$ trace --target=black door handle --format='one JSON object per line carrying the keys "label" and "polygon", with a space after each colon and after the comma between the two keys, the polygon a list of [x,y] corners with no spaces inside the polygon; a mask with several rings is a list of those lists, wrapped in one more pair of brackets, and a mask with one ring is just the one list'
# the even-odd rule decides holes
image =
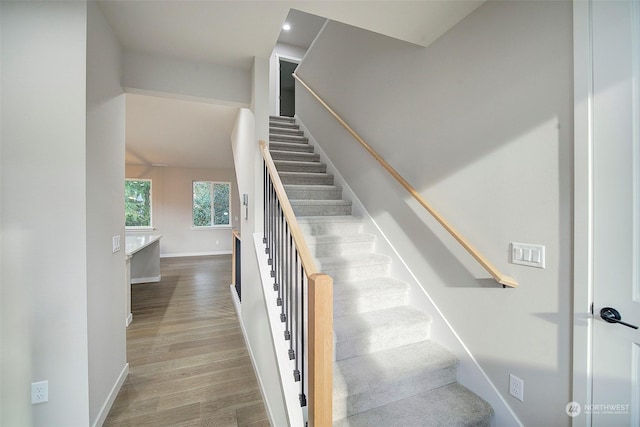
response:
{"label": "black door handle", "polygon": [[621,316],[619,312],[615,309],[610,307],[605,307],[600,310],[600,315],[603,320],[609,323],[618,323],[634,329],[638,329],[638,326],[637,326],[621,321]]}

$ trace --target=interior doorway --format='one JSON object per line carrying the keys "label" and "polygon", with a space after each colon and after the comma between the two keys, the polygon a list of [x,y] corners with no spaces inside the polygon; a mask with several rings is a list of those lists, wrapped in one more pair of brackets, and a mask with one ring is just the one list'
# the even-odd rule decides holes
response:
{"label": "interior doorway", "polygon": [[280,56],[278,58],[279,65],[278,92],[278,115],[292,117],[295,115],[295,80],[292,75],[300,61],[293,59]]}

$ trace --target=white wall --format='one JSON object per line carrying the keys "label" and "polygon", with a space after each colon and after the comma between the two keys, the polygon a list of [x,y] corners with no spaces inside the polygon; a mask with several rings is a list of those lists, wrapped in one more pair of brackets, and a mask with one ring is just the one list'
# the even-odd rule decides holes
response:
{"label": "white wall", "polygon": [[278,82],[280,77],[278,56],[301,61],[306,52],[306,49],[300,47],[282,43],[277,43],[273,50],[269,60],[269,115],[277,115],[278,105],[279,101],[278,96]]}
{"label": "white wall", "polygon": [[89,414],[92,425],[102,423],[128,371],[126,356],[126,329],[123,320],[126,316],[125,297],[125,266],[124,251],[112,253],[112,236],[120,236],[124,242],[124,200],[122,196],[122,184],[124,177],[125,129],[125,101],[120,81],[121,54],[118,42],[95,2],[88,2],[87,65],[87,139],[86,143],[87,251],[87,296],[89,363]]}
{"label": "white wall", "polygon": [[[1,124],[2,144],[1,164],[2,232],[2,366],[1,401],[3,426],[85,426],[89,424],[88,344],[87,339],[87,252],[86,141],[86,51],[87,7],[85,2],[4,2],[0,3],[1,15],[2,113]],[[30,382],[49,380],[49,402],[32,406],[30,402]]]}
{"label": "white wall", "polygon": [[242,192],[247,192],[249,199],[249,219],[241,218],[242,284],[242,302],[240,319],[270,419],[271,425],[278,426],[288,425],[271,334],[266,309],[257,260],[257,256],[264,256],[264,253],[257,253],[253,237],[254,233],[262,233],[263,228],[262,175],[263,165],[258,146],[258,140],[268,140],[269,67],[267,59],[255,58],[252,73],[252,94],[251,111],[240,110],[232,136],[232,144],[237,173],[243,176],[238,178],[242,186]]}
{"label": "white wall", "polygon": [[[157,167],[134,165],[126,165],[126,178],[152,179],[152,226],[157,229],[153,233],[161,234],[160,250],[161,256],[179,256],[221,254],[230,254],[232,249],[232,227],[235,227],[240,216],[240,208],[237,185],[233,169],[208,169]],[[192,181],[208,181],[231,182],[231,214],[232,224],[228,227],[205,229],[192,229]]]}
{"label": "white wall", "polygon": [[167,94],[184,99],[190,99],[218,103],[216,104],[244,107],[249,105],[251,97],[250,89],[251,84],[249,71],[210,63],[198,63],[161,56],[128,51],[124,51],[123,59],[122,84],[127,92],[147,94]]}
{"label": "white wall", "polygon": [[241,200],[243,194],[253,193],[254,157],[257,154],[255,136],[255,121],[252,111],[246,108],[243,108],[238,110],[231,136],[232,149],[238,187],[238,193]]}
{"label": "white wall", "polygon": [[[428,217],[354,140],[298,86],[296,111],[378,223],[520,419],[526,425],[569,425],[565,407],[570,398],[571,217],[572,81],[571,2],[487,2],[428,48],[421,48],[331,21],[298,69],[297,73],[461,232],[504,272],[520,282],[518,289],[502,289],[484,275]],[[508,242],[538,243],[547,246],[546,270],[508,264]],[[509,372],[525,380],[525,403],[508,396]]]}

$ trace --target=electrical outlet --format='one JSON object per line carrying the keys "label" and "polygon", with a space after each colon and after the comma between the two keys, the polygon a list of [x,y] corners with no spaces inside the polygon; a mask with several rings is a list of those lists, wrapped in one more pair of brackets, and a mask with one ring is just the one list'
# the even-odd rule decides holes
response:
{"label": "electrical outlet", "polygon": [[523,401],[524,389],[524,384],[523,380],[517,377],[510,373],[509,382],[509,394],[521,401]]}
{"label": "electrical outlet", "polygon": [[34,404],[43,403],[48,401],[48,381],[42,381],[38,382],[31,383],[31,403]]}

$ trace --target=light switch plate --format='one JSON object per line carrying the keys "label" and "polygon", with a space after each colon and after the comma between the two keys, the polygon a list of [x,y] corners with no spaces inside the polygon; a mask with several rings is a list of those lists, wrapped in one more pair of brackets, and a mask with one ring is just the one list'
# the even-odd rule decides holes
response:
{"label": "light switch plate", "polygon": [[511,263],[516,264],[539,268],[545,268],[545,246],[532,244],[518,243],[511,243],[510,253]]}
{"label": "light switch plate", "polygon": [[116,235],[118,236],[113,236],[112,241],[112,252],[115,253],[121,250],[120,241],[120,235]]}

